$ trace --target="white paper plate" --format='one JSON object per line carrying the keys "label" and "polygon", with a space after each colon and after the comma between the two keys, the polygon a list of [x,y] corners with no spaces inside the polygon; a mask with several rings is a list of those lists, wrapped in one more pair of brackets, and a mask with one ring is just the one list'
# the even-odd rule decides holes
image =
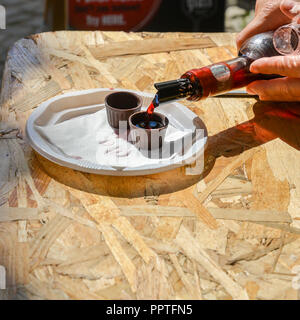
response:
{"label": "white paper plate", "polygon": [[[171,152],[170,157],[157,157],[153,159],[149,159],[144,151],[138,151],[129,141],[121,142],[128,144],[129,148],[135,148],[132,154],[125,159],[128,164],[114,164],[107,160],[104,155],[97,158],[97,161],[91,161],[92,157],[86,160],[82,153],[80,158],[72,156],[64,151],[55,144],[57,140],[45,135],[41,130],[46,128],[51,135],[49,128],[53,130],[67,124],[67,121],[84,122],[82,119],[92,119],[97,116],[102,124],[95,133],[95,136],[102,134],[102,130],[106,130],[106,134],[111,130],[111,136],[115,135],[112,130],[107,123],[104,102],[105,96],[114,91],[128,91],[136,93],[143,98],[143,105],[142,109],[146,109],[154,97],[152,94],[143,93],[131,90],[115,89],[93,89],[81,91],[73,92],[58,96],[43,103],[33,111],[26,124],[26,131],[29,142],[33,149],[47,159],[60,165],[85,172],[97,174],[119,176],[130,176],[152,174],[165,171],[192,163],[198,158],[203,155],[207,141],[207,131],[205,125],[197,115],[184,106],[176,102],[162,105],[156,110],[168,117],[170,124],[166,137],[166,144],[175,144],[180,140],[172,141],[172,132],[191,132],[186,136],[192,136],[192,139],[183,140],[184,149],[181,145],[181,151],[173,154]],[[77,131],[83,133],[86,127],[80,127]],[[60,143],[64,143],[64,136],[59,136]],[[81,150],[78,143],[75,148],[78,152]]]}

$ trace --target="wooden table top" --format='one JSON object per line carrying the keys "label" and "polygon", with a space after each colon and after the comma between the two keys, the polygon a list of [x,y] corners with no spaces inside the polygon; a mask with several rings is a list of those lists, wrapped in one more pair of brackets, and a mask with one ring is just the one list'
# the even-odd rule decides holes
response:
{"label": "wooden table top", "polygon": [[177,78],[187,70],[236,57],[235,36],[230,34],[87,32],[62,32],[35,35],[19,41],[11,48],[7,57],[1,92],[0,169],[0,264],[6,268],[6,290],[2,291],[2,298],[19,299],[298,299],[295,281],[300,263],[300,111],[298,103],[262,103],[251,97],[233,97],[211,98],[198,102],[181,102],[202,118],[208,129],[209,141],[205,156],[205,166],[203,174],[187,175],[185,167],[163,173],[139,177],[113,177],[92,175],[61,167],[34,153],[27,143],[24,127],[31,111],[42,102],[56,95],[75,90],[94,88],[123,88],[155,93],[153,83]]}

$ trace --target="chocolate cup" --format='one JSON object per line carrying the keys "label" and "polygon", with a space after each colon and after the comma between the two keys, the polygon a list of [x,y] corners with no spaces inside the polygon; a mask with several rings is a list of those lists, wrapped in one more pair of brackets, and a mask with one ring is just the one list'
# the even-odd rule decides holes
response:
{"label": "chocolate cup", "polygon": [[160,128],[154,129],[148,129],[140,128],[136,126],[139,122],[144,121],[148,115],[146,111],[142,111],[134,114],[130,116],[129,120],[130,130],[130,134],[132,142],[140,149],[149,150],[157,149],[162,147],[163,143],[169,123],[168,118],[164,115],[156,112],[151,116],[153,120],[161,122],[164,126]]}
{"label": "chocolate cup", "polygon": [[129,124],[128,120],[131,115],[141,110],[142,104],[142,99],[137,95],[133,93],[129,92],[117,91],[119,92],[114,92],[106,96],[105,101],[106,110],[108,122],[110,126],[114,129],[119,129],[119,121],[127,121],[127,127],[129,130]]}

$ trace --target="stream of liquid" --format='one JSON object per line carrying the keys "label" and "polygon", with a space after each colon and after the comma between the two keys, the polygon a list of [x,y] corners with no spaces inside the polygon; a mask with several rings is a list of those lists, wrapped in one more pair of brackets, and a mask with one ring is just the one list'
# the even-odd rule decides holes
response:
{"label": "stream of liquid", "polygon": [[154,112],[155,108],[157,108],[159,105],[159,98],[157,93],[149,106],[147,110],[147,113],[149,117],[150,119],[151,117]]}
{"label": "stream of liquid", "polygon": [[155,108],[159,106],[159,102],[158,95],[155,95],[154,99],[153,100],[147,109],[147,114],[146,112],[145,120],[138,123],[135,125],[139,128],[148,129],[158,129],[163,127],[165,125],[161,122],[160,121],[156,121],[153,119],[153,115]]}
{"label": "stream of liquid", "polygon": [[153,102],[152,101],[147,110],[147,114],[149,117],[150,119],[153,114],[155,109],[155,106]]}

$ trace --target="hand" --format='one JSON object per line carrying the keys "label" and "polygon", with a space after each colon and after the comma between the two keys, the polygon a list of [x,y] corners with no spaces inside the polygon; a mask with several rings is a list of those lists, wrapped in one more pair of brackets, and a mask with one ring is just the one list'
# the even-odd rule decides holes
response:
{"label": "hand", "polygon": [[286,0],[285,1],[277,0],[257,0],[256,5],[255,12],[255,16],[253,20],[249,24],[246,28],[239,33],[236,40],[238,49],[240,48],[244,41],[253,36],[259,33],[265,32],[269,31],[274,30],[283,25],[291,22],[294,15],[290,16],[289,10],[291,10],[295,4],[295,2]]}
{"label": "hand", "polygon": [[300,101],[300,55],[290,55],[288,56],[279,56],[259,59],[253,62],[250,67],[250,71],[254,73],[273,74],[278,74],[286,77],[270,80],[262,80],[253,82],[246,87],[248,94],[257,94],[262,101]]}
{"label": "hand", "polygon": [[[277,74],[286,77],[272,80],[260,81],[256,81],[247,86],[247,92],[251,94],[257,94],[261,100],[270,101],[300,101],[300,55],[290,55],[286,56],[279,56],[259,59],[253,62],[250,67],[250,71],[254,73],[273,74]],[[289,19],[289,22],[293,21],[299,23],[300,4],[294,1],[282,0],[279,6],[281,13]]]}

